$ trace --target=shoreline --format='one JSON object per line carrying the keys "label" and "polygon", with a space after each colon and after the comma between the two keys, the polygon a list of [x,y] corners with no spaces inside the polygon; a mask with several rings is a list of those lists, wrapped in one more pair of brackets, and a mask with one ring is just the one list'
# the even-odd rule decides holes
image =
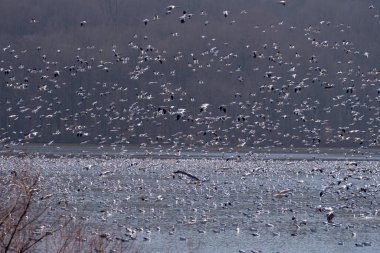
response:
{"label": "shoreline", "polygon": [[246,159],[271,160],[287,160],[291,161],[306,160],[337,161],[380,161],[380,150],[374,149],[359,150],[345,149],[302,149],[304,148],[286,150],[284,149],[247,149],[249,148],[240,149],[218,150],[214,148],[205,149],[197,148],[184,150],[165,147],[144,147],[130,146],[124,147],[68,144],[60,145],[27,144],[25,145],[17,145],[6,148],[0,146],[0,156],[17,156],[21,157],[30,155],[35,156],[43,156],[51,158],[70,157],[86,158],[93,157],[123,158],[156,159],[219,159],[234,160],[240,157]]}

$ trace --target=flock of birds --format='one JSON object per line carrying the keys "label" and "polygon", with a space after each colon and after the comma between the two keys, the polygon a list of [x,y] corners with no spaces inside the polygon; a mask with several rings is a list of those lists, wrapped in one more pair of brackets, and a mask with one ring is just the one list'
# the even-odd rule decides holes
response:
{"label": "flock of birds", "polygon": [[[137,144],[143,146],[174,146],[178,148],[201,146],[206,147],[242,147],[263,146],[270,147],[295,146],[310,147],[329,146],[370,147],[378,145],[378,127],[380,90],[377,85],[380,72],[374,64],[373,53],[349,39],[354,32],[352,25],[326,20],[300,28],[285,18],[266,25],[251,23],[254,9],[244,9],[239,12],[226,10],[211,15],[208,10],[188,11],[178,5],[168,5],[147,18],[143,18],[139,32],[124,40],[126,47],[114,44],[109,48],[102,48],[93,43],[70,51],[68,44],[63,48],[45,47],[39,45],[35,48],[18,48],[15,44],[3,45],[1,52],[2,92],[0,103],[1,108],[0,141],[4,145],[36,142],[49,144],[67,142],[84,144],[117,145]],[[278,1],[273,7],[277,13],[292,13],[288,1]],[[365,8],[373,22],[377,22],[379,16],[373,4]],[[77,24],[81,34],[85,34],[92,24],[86,19]],[[42,22],[43,17],[32,17],[27,25],[33,26]],[[157,35],[155,30],[169,33]]]}
{"label": "flock of birds", "polygon": [[24,168],[40,168],[41,181],[36,192],[40,205],[49,204],[46,224],[42,223],[41,230],[53,229],[48,223],[56,217],[69,217],[80,226],[85,235],[91,234],[104,239],[117,250],[122,245],[132,244],[141,251],[178,251],[178,247],[187,244],[187,251],[206,252],[226,251],[231,252],[253,252],[258,249],[267,252],[302,252],[307,248],[310,252],[331,251],[351,251],[355,248],[364,247],[366,252],[379,252],[379,236],[377,231],[380,226],[378,215],[379,168],[376,161],[298,161],[265,159],[265,155],[243,155],[240,160],[206,159],[141,159],[93,157],[83,159],[63,157],[55,158],[25,156],[21,157],[4,156],[0,162],[1,174],[5,180],[18,175],[14,172],[20,166]]}
{"label": "flock of birds", "polygon": [[[1,90],[0,97],[0,143],[5,147],[28,143],[43,143],[47,146],[58,143],[95,144],[100,149],[108,145],[114,146],[169,147],[179,151],[216,147],[220,150],[250,147],[378,147],[380,87],[378,88],[380,70],[376,66],[376,47],[355,37],[359,24],[350,24],[322,18],[305,26],[287,17],[295,10],[294,1],[266,1],[271,13],[254,9],[188,10],[180,5],[164,6],[141,18],[134,33],[108,46],[92,40],[94,23],[87,19],[75,24],[74,34],[80,40],[80,44],[40,45],[26,47],[11,43],[2,46],[0,53]],[[105,224],[115,231],[123,231],[121,236],[95,231],[102,238],[127,242],[141,238],[145,241],[153,240],[157,234],[179,235],[179,241],[191,241],[186,232],[205,234],[223,235],[232,230],[238,235],[248,234],[254,238],[261,236],[269,238],[295,238],[334,241],[336,234],[343,235],[338,244],[353,240],[356,247],[371,247],[376,240],[377,220],[378,167],[375,162],[309,161],[286,162],[256,157],[251,152],[241,156],[224,159],[164,159],[160,160],[99,157],[82,158],[4,157],[0,161],[0,173],[10,177],[15,176],[15,167],[38,167],[49,184],[42,185],[40,202],[47,200],[56,205],[47,214],[68,211],[71,218],[100,228]],[[379,24],[376,6],[371,4],[361,11],[367,15],[365,21],[374,24]],[[25,25],[32,29],[45,22],[43,17],[32,17]],[[260,19],[259,15],[268,16],[269,23]],[[231,242],[222,236],[218,240]]]}

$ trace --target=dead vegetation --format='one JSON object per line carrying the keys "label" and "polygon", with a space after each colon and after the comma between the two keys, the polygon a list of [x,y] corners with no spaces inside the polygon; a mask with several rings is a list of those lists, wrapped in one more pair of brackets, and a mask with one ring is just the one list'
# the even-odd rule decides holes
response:
{"label": "dead vegetation", "polygon": [[91,232],[87,225],[79,223],[67,209],[54,208],[55,199],[53,194],[47,192],[41,187],[43,178],[39,174],[24,170],[13,171],[8,175],[0,175],[0,253],[47,252],[67,253],[114,252],[133,252],[131,243],[118,237],[112,237],[109,233]]}

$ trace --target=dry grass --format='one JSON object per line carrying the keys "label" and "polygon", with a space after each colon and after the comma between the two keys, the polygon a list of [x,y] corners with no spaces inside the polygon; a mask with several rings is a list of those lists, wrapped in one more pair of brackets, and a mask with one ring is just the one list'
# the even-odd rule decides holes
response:
{"label": "dry grass", "polygon": [[53,209],[52,204],[54,200],[54,196],[44,191],[41,186],[41,178],[38,173],[34,173],[24,170],[12,171],[11,175],[0,176],[0,253],[45,252],[69,253],[133,252],[131,243],[120,238],[115,238],[107,233],[89,233],[88,227],[73,220],[70,213],[61,209]]}

